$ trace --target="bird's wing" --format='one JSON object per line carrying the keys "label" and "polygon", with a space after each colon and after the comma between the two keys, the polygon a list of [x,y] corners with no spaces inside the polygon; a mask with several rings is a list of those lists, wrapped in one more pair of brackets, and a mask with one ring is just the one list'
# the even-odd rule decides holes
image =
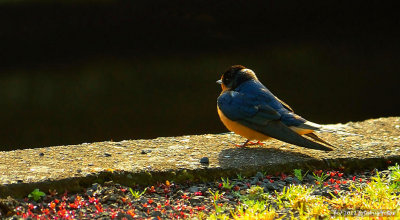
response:
{"label": "bird's wing", "polygon": [[281,118],[281,115],[274,109],[267,104],[267,103],[260,100],[253,96],[247,96],[241,93],[234,91],[227,91],[219,96],[217,102],[218,106],[225,116],[232,120],[237,121],[244,119],[251,121],[256,124],[262,125],[266,125],[269,121],[273,120],[277,120]]}
{"label": "bird's wing", "polygon": [[280,121],[281,115],[266,103],[256,97],[249,96],[233,91],[228,91],[222,94],[221,94],[217,101],[219,109],[231,120],[236,121],[245,126],[269,136],[285,142],[307,148],[329,151],[333,149],[312,141],[303,137],[292,130]]}

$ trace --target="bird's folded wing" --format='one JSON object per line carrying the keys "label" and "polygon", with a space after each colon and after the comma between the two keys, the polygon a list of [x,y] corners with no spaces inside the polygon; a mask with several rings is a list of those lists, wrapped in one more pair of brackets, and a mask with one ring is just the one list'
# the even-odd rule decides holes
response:
{"label": "bird's folded wing", "polygon": [[257,124],[263,125],[267,124],[271,120],[276,120],[281,118],[281,115],[274,109],[261,100],[233,91],[229,91],[220,95],[217,102],[219,108],[224,114],[227,117],[231,120],[237,121],[243,119],[250,120]]}
{"label": "bird's folded wing", "polygon": [[303,147],[321,150],[333,150],[330,148],[307,139],[296,133],[280,121],[281,116],[277,111],[261,100],[254,97],[250,97],[234,91],[229,91],[224,93],[218,98],[217,103],[219,108],[224,114],[228,118],[259,132],[282,141]]}
{"label": "bird's folded wing", "polygon": [[257,131],[279,140],[292,144],[303,147],[308,148],[329,151],[333,149],[305,138],[298,134],[278,120],[273,120],[269,121],[267,125],[262,125],[256,124],[251,121],[245,119],[243,120],[238,120],[238,122],[244,125]]}

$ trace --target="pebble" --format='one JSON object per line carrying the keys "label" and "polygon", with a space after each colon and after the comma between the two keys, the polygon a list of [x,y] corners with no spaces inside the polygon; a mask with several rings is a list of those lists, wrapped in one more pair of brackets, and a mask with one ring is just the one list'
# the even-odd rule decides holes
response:
{"label": "pebble", "polygon": [[308,175],[304,178],[311,182],[312,181],[316,180],[315,179],[313,175],[309,174],[306,174]]}
{"label": "pebble", "polygon": [[177,196],[179,197],[183,195],[184,195],[184,194],[183,190],[178,190],[176,193]]}
{"label": "pebble", "polygon": [[152,212],[151,216],[154,217],[161,217],[162,215],[163,214],[159,211],[156,211]]}
{"label": "pebble", "polygon": [[189,200],[192,205],[196,205],[202,202],[203,200],[204,202],[205,197],[203,196],[195,196],[193,197]]}
{"label": "pebble", "polygon": [[143,149],[141,152],[141,154],[147,154],[152,152],[152,150],[148,149]]}
{"label": "pebble", "polygon": [[285,182],[281,181],[277,181],[273,182],[280,188],[283,188],[285,186]]}
{"label": "pebble", "polygon": [[374,147],[379,145],[380,144],[382,143],[374,142],[372,142],[367,145],[370,147]]}
{"label": "pebble", "polygon": [[332,190],[331,190],[327,188],[323,188],[321,194],[321,195],[329,198],[333,198],[332,197],[331,193],[333,193]]}
{"label": "pebble", "polygon": [[110,204],[109,207],[113,209],[117,209],[118,208],[118,204],[114,203]]}
{"label": "pebble", "polygon": [[207,157],[203,157],[200,159],[200,163],[205,164],[209,164],[209,158]]}
{"label": "pebble", "polygon": [[98,190],[100,185],[98,184],[100,183],[93,183],[91,187],[92,190],[97,191]]}
{"label": "pebble", "polygon": [[259,182],[259,178],[255,177],[253,177],[250,183],[253,185],[255,185]]}
{"label": "pebble", "polygon": [[94,194],[94,190],[92,189],[88,189],[86,192],[87,195],[92,197]]}
{"label": "pebble", "polygon": [[259,172],[257,172],[256,175],[257,178],[261,180],[266,177],[265,176],[263,173]]}
{"label": "pebble", "polygon": [[[291,184],[294,180],[295,182],[295,179],[291,177],[287,177],[285,180],[285,182]],[[296,179],[297,181],[297,178]]]}
{"label": "pebble", "polygon": [[268,182],[265,183],[265,184],[268,191],[273,191],[278,190],[278,186],[277,188],[276,184]]}
{"label": "pebble", "polygon": [[192,193],[200,191],[198,190],[200,189],[196,186],[193,186],[188,189],[190,193],[191,192]]}
{"label": "pebble", "polygon": [[108,199],[108,201],[115,202],[117,199],[115,195],[111,195]]}

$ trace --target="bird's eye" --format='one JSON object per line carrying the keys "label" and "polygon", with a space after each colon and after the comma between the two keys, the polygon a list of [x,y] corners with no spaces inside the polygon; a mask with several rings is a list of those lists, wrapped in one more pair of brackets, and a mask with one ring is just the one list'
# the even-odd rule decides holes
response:
{"label": "bird's eye", "polygon": [[230,78],[226,78],[228,77],[224,78],[224,83],[227,84],[230,82]]}

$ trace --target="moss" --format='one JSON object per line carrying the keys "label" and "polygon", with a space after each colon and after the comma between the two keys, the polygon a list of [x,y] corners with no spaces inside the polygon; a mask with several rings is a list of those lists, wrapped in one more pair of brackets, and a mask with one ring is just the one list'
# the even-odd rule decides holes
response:
{"label": "moss", "polygon": [[174,181],[179,182],[177,183],[182,183],[186,181],[192,181],[192,183],[195,179],[195,176],[191,173],[186,170],[182,170],[182,171],[178,173]]}
{"label": "moss", "polygon": [[103,180],[105,179],[99,178],[98,179],[97,178],[95,182],[101,184],[102,184],[106,181]]}

